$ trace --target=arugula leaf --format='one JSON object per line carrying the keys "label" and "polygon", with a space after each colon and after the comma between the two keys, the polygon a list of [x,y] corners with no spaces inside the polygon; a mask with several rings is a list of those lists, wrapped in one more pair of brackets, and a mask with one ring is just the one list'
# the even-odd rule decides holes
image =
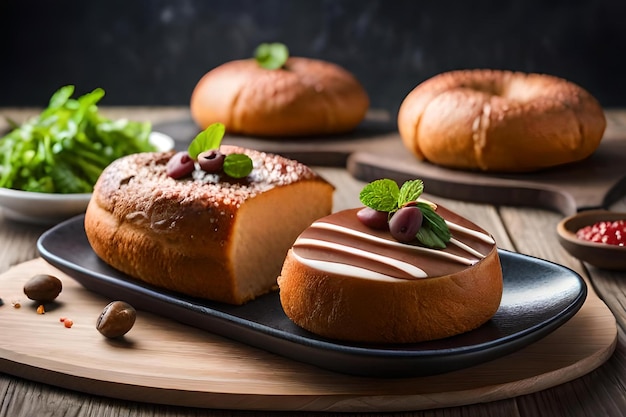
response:
{"label": "arugula leaf", "polygon": [[279,43],[262,43],[255,49],[254,56],[258,64],[263,68],[273,70],[278,69],[284,66],[289,56],[289,51],[286,45]]}
{"label": "arugula leaf", "polygon": [[[49,173],[49,179],[59,187],[68,190],[68,192],[76,193],[80,193],[89,188],[90,185],[95,175],[88,176],[88,175],[83,176],[81,171],[76,168],[65,161],[62,161],[58,164],[53,166]],[[89,179],[85,181],[84,177],[88,177]],[[95,166],[92,169],[97,170]]]}
{"label": "arugula leaf", "polygon": [[70,98],[73,95],[75,88],[73,85],[68,85],[62,87],[53,94],[49,102],[48,109],[56,109],[62,107]]}
{"label": "arugula leaf", "polygon": [[147,122],[136,122],[124,120],[110,120],[99,113],[97,104],[105,94],[104,89],[98,88],[75,99],[71,97],[76,89],[72,84],[60,88],[51,97],[48,105],[39,115],[28,120],[20,125],[12,124],[13,128],[10,132],[0,139],[0,187],[50,193],[90,193],[97,178],[104,168],[117,158],[133,153],[152,151],[156,150],[149,140],[152,125]]}

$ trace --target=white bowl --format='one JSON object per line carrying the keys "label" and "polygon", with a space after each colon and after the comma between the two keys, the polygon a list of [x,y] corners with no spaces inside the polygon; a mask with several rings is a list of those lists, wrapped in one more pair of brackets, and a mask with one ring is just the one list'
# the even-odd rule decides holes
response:
{"label": "white bowl", "polygon": [[[5,218],[34,224],[47,225],[54,224],[84,212],[91,197],[91,193],[73,194],[39,193],[4,188],[0,188],[0,204]],[[174,148],[174,140],[169,136],[159,132],[151,132],[150,141],[156,146],[159,151],[167,151]]]}

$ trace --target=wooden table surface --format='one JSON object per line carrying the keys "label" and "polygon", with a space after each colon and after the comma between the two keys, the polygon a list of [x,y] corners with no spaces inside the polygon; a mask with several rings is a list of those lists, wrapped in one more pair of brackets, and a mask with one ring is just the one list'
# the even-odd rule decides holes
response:
{"label": "wooden table surface", "polygon": [[[541,391],[509,399],[458,407],[396,413],[370,413],[366,415],[431,416],[613,416],[626,415],[626,273],[601,270],[580,262],[567,254],[557,241],[556,226],[563,216],[558,213],[541,209],[478,204],[433,197],[433,199],[464,215],[492,232],[501,248],[549,260],[570,268],[582,275],[614,314],[618,327],[617,349],[606,363],[589,373],[570,382]],[[79,417],[96,416],[249,416],[288,415],[311,416],[320,414],[313,412],[283,412],[200,409],[142,403],[85,394],[0,373],[0,417],[65,416]],[[37,257],[36,240],[47,227],[16,223],[5,219],[0,212],[0,274],[15,265]],[[363,185],[341,168],[317,167],[318,171],[336,186],[335,210],[358,206],[358,193]],[[188,117],[188,110],[183,108],[116,108],[104,110],[113,117],[125,116],[157,123]],[[618,110],[607,110],[609,129],[626,131],[626,112]],[[4,127],[4,117],[9,117],[19,122],[32,113],[33,109],[0,109],[0,132]],[[609,208],[615,211],[626,211],[626,196]],[[330,415],[345,416],[366,414],[326,413]]]}

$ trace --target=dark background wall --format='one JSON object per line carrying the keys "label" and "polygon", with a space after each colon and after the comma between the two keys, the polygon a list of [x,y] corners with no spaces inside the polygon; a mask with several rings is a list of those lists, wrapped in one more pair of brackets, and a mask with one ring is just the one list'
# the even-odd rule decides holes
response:
{"label": "dark background wall", "polygon": [[550,73],[569,79],[588,89],[605,107],[626,106],[626,72],[622,63],[626,57],[626,0],[521,0],[500,1],[400,0],[12,0],[0,0],[0,106],[43,106],[58,87],[75,83],[80,94],[102,86],[107,93],[102,105],[187,105],[194,85],[206,71],[228,60],[249,57],[260,42],[277,41],[288,44],[292,54],[331,60],[352,71],[361,81],[371,96],[372,106],[395,112],[406,94],[418,83],[440,72],[462,68],[491,68]]}

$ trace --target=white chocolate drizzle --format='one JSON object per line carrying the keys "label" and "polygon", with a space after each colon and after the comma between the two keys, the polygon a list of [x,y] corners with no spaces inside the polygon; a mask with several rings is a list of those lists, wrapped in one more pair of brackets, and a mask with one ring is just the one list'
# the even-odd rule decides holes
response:
{"label": "white chocolate drizzle", "polygon": [[416,278],[424,278],[428,276],[423,270],[411,264],[367,251],[362,250],[354,247],[317,239],[304,238],[297,240],[296,245],[308,245],[315,246],[342,252],[349,253],[387,265],[405,272],[410,275]]}
{"label": "white chocolate drizzle", "polygon": [[[452,237],[449,243],[468,253],[471,257],[466,257],[436,249],[402,243],[398,241],[383,238],[347,227],[321,220],[313,223],[309,228],[314,229],[322,229],[354,237],[388,247],[397,247],[468,266],[473,265],[486,256],[462,241],[456,237]],[[357,248],[352,245],[346,245],[321,239],[300,236],[294,244],[294,248],[301,247],[312,247],[349,254],[399,270],[414,278],[427,278],[428,274],[422,269],[415,265],[387,256]],[[361,278],[391,281],[401,281],[405,279],[396,277],[358,266],[330,260],[312,259],[299,255],[293,250],[293,256],[301,263],[311,268],[328,273]],[[487,234],[474,230],[446,220],[447,224],[451,231],[465,234],[483,242],[496,245],[494,239]]]}
{"label": "white chocolate drizzle", "polygon": [[333,274],[349,276],[377,280],[400,282],[406,280],[393,277],[363,268],[352,265],[342,264],[335,262],[317,260],[304,258],[294,253],[292,253],[296,260],[302,264],[309,266],[311,268]]}
{"label": "white chocolate drizzle", "polygon": [[451,231],[456,231],[467,234],[478,239],[490,244],[495,244],[495,240],[491,236],[487,234],[470,229],[449,221],[445,220],[447,225]]}
{"label": "white chocolate drizzle", "polygon": [[[424,247],[404,244],[398,241],[394,241],[385,239],[349,228],[331,223],[323,222],[315,222],[310,226],[313,228],[317,228],[331,230],[342,233],[355,236],[363,239],[377,242],[386,245],[407,248],[419,252],[426,253],[441,257],[467,265],[473,265],[475,262],[467,258],[458,256],[450,253]],[[477,254],[481,258],[485,256]]]}

